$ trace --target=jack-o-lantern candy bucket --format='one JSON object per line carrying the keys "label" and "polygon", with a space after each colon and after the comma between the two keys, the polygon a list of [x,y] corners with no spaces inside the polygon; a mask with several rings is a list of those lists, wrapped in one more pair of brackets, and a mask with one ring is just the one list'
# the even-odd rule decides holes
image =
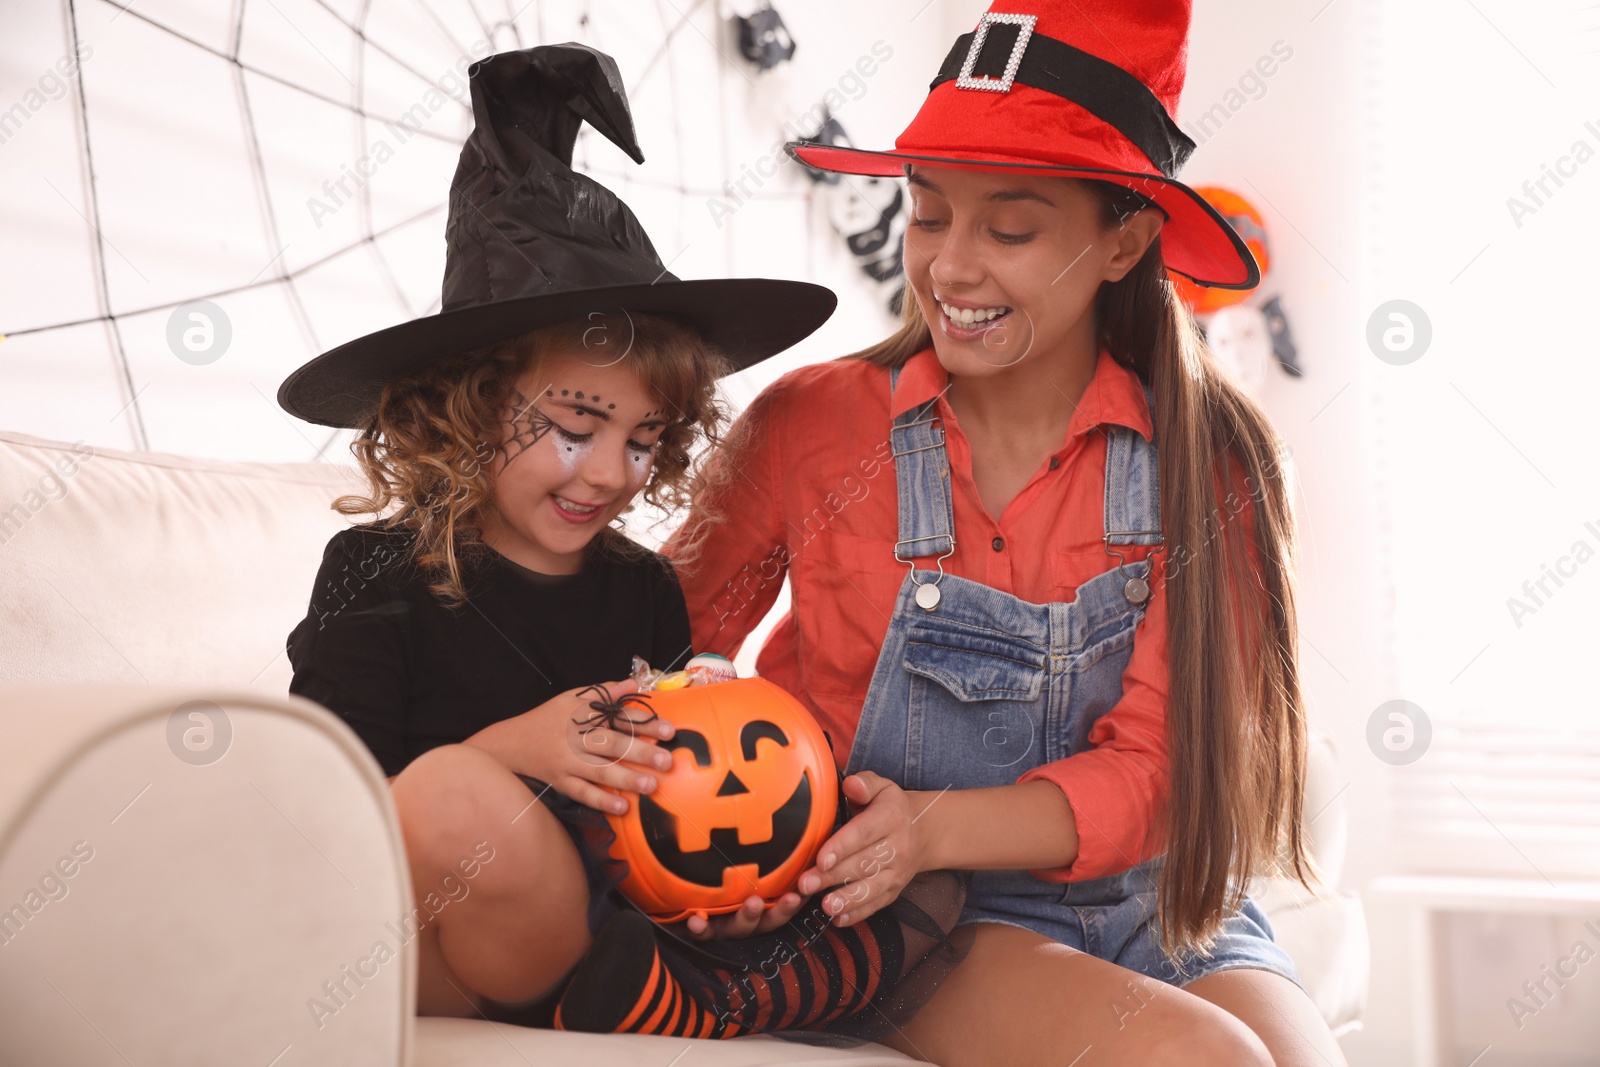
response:
{"label": "jack-o-lantern candy bucket", "polygon": [[650,709],[676,726],[673,738],[657,743],[674,754],[672,770],[655,774],[659,785],[650,793],[632,794],[627,813],[606,815],[617,837],[612,854],[628,863],[629,875],[618,887],[633,902],[659,922],[675,922],[693,913],[708,915],[735,911],[752,893],[771,903],[789,889],[833,830],[838,806],[836,765],[826,737],[809,710],[779,686],[758,677],[647,693]]}

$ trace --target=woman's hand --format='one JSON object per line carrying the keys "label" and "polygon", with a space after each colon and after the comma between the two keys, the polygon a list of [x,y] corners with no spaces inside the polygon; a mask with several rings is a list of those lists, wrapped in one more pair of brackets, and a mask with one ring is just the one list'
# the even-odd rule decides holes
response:
{"label": "woman's hand", "polygon": [[926,805],[923,794],[908,793],[892,781],[867,770],[845,777],[841,787],[858,812],[818,849],[817,865],[801,873],[796,887],[806,895],[831,886],[841,886],[822,900],[823,909],[839,927],[857,923],[895,900],[909,881],[924,868],[930,851],[915,822]]}
{"label": "woman's hand", "polygon": [[904,886],[920,871],[928,852],[914,825],[923,802],[888,779],[865,770],[842,779],[846,797],[858,808],[857,814],[818,849],[818,864],[803,872],[797,881],[798,892],[787,892],[770,908],[764,909],[761,897],[751,895],[738,911],[708,918],[693,915],[683,922],[690,936],[699,940],[724,939],[768,932],[788,922],[817,890],[838,884],[844,887],[823,900],[823,909],[841,926],[860,921],[897,898]]}
{"label": "woman's hand", "polygon": [[[648,707],[649,694],[639,694],[637,682],[629,680],[571,689],[522,714],[494,724],[468,738],[466,742],[488,750],[514,771],[542,779],[563,794],[594,809],[615,814],[627,812],[629,801],[600,787],[643,794],[656,789],[658,775],[672,768],[672,754],[656,743],[673,737],[674,725],[656,716]],[[606,712],[591,706],[594,701],[609,706]]]}

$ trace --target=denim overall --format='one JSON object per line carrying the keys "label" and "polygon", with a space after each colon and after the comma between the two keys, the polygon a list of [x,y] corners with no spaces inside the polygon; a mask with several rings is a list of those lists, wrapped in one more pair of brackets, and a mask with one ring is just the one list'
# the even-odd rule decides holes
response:
{"label": "denim overall", "polygon": [[[955,551],[953,506],[944,431],[930,401],[895,418],[890,434],[897,476],[899,529],[895,557],[911,567],[899,591],[844,773],[870,769],[909,790],[969,789],[1013,784],[1025,770],[1084,751],[1091,725],[1119,701],[1136,629],[1149,601],[1150,559],[1127,562],[1116,546],[1162,544],[1156,446],[1131,428],[1108,423],[1103,532],[1109,568],[1078,587],[1073,601],[1037,604],[943,571],[942,560]],[[1000,922],[1015,925],[1173,985],[1234,966],[1264,968],[1299,982],[1292,960],[1273,942],[1269,921],[1250,898],[1229,918],[1210,955],[1185,954],[1174,964],[1161,949],[1155,921],[1156,884],[1163,856],[1088,882],[1053,883],[1021,870],[973,870],[961,922]],[[936,556],[937,571],[917,568],[911,558]],[[891,396],[900,368],[890,375]]]}

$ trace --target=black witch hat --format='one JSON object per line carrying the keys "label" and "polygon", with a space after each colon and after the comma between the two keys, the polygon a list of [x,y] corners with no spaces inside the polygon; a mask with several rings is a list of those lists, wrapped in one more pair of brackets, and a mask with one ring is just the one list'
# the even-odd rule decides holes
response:
{"label": "black witch hat", "polygon": [[612,57],[581,44],[567,43],[493,54],[468,69],[475,128],[464,144],[449,196],[441,313],[392,326],[338,346],[298,368],[284,380],[276,396],[283,409],[303,420],[328,426],[361,427],[371,418],[386,382],[419,371],[433,361],[561,321],[618,310],[671,316],[687,322],[742,370],[790,347],[816,330],[833,313],[837,297],[826,287],[803,282],[755,278],[681,281],[667,270],[632,211],[606,187],[570,167],[578,128],[585,121],[642,164],[620,72]]}

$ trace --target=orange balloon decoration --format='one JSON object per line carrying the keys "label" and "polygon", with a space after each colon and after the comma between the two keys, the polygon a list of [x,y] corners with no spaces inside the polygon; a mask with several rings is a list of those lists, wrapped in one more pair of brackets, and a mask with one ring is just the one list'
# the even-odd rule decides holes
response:
{"label": "orange balloon decoration", "polygon": [[675,922],[693,913],[708,915],[734,911],[753,893],[772,903],[791,887],[832,831],[837,811],[838,772],[827,738],[810,712],[784,689],[762,678],[748,678],[645,694],[653,711],[676,726],[674,737],[658,744],[674,754],[671,771],[658,773],[655,791],[632,795],[627,813],[606,815],[618,838],[612,853],[629,864],[629,875],[618,888],[657,922]]}
{"label": "orange balloon decoration", "polygon": [[[1239,195],[1221,187],[1195,187],[1196,192],[1216,209],[1241,236],[1256,260],[1264,280],[1269,268],[1269,258],[1264,220],[1255,207]],[[1254,290],[1239,290],[1200,286],[1175,273],[1169,273],[1178,296],[1196,314],[1207,314],[1248,299]]]}

